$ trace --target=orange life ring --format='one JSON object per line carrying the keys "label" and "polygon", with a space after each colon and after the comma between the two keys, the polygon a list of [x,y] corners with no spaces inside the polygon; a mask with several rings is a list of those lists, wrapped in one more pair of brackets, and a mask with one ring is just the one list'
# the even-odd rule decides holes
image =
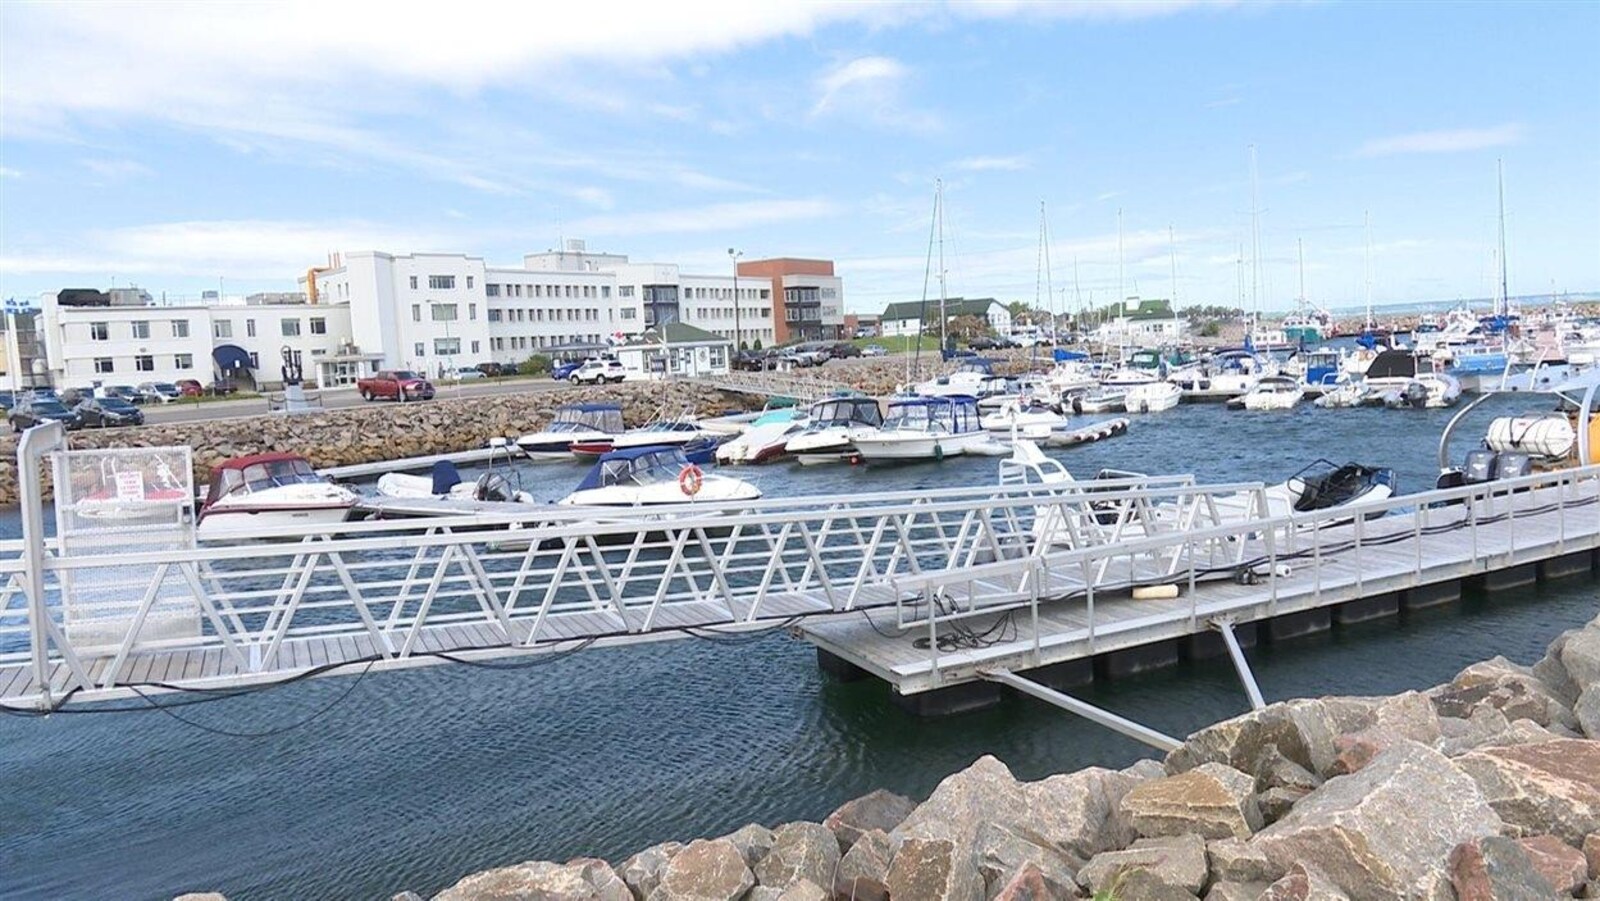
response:
{"label": "orange life ring", "polygon": [[699,493],[703,486],[703,473],[699,466],[691,463],[683,467],[680,471],[678,478],[680,489],[686,496],[693,497]]}

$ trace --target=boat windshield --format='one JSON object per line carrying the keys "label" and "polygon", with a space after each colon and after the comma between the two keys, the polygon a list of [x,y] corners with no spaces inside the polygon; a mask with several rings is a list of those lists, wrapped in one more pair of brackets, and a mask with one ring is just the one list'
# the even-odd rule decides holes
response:
{"label": "boat windshield", "polygon": [[812,408],[810,429],[815,430],[841,425],[858,425],[879,426],[883,424],[883,416],[877,401],[867,398],[849,400],[836,400],[819,403]]}
{"label": "boat windshield", "polygon": [[301,483],[318,483],[325,480],[315,473],[308,462],[302,459],[280,460],[253,464],[244,468],[242,472],[243,483],[252,491]]}
{"label": "boat windshield", "polygon": [[600,431],[610,433],[619,433],[624,430],[622,411],[615,406],[581,405],[570,405],[558,409],[555,415],[555,421],[548,430],[549,432]]}
{"label": "boat windshield", "polygon": [[675,481],[687,463],[682,453],[674,449],[665,449],[631,458],[606,461],[601,464],[601,485],[608,486],[627,484],[650,485]]}

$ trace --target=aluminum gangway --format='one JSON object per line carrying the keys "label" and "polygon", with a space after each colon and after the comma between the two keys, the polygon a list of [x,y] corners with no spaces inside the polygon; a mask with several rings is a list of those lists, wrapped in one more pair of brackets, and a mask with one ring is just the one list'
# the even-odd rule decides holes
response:
{"label": "aluminum gangway", "polygon": [[[18,449],[24,538],[0,545],[0,704],[37,709],[167,691],[230,691],[314,676],[568,652],[596,646],[785,629],[888,679],[902,692],[918,692],[1113,649],[1327,604],[1434,578],[1589,553],[1600,536],[1600,467],[1562,471],[1305,514],[1276,512],[1261,484],[1198,485],[1182,476],[1051,482],[1016,480],[990,486],[765,500],[722,508],[695,503],[643,512],[522,505],[468,515],[254,532],[250,541],[198,541],[188,486],[166,484],[187,475],[187,448],[68,452],[58,426],[25,432]],[[42,474],[47,462],[55,488],[56,529],[46,530]],[[1175,585],[1178,597],[1134,601],[1131,588]],[[951,647],[948,635],[968,639],[1006,620],[989,642]]]}

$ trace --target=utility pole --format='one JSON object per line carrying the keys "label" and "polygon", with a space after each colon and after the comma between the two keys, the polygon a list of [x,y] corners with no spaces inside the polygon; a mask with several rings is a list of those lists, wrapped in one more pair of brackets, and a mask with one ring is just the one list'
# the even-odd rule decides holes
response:
{"label": "utility pole", "polygon": [[734,350],[735,354],[742,349],[741,337],[740,310],[738,291],[738,260],[742,257],[743,253],[731,247],[727,250],[733,269],[733,296],[735,325]]}

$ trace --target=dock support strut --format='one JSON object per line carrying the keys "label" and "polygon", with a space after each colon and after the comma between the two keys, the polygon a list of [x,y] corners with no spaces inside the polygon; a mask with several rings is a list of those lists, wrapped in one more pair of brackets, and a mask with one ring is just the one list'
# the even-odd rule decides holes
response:
{"label": "dock support strut", "polygon": [[1000,683],[1056,706],[1165,752],[1176,750],[1182,743],[1176,739],[1098,707],[1017,675],[1005,669],[983,670],[979,674],[983,679]]}
{"label": "dock support strut", "polygon": [[1253,709],[1258,711],[1266,706],[1257,683],[1233,631],[1233,620],[1229,617],[1219,617],[1210,620],[1210,626],[1219,632],[1235,668],[1243,684]]}

